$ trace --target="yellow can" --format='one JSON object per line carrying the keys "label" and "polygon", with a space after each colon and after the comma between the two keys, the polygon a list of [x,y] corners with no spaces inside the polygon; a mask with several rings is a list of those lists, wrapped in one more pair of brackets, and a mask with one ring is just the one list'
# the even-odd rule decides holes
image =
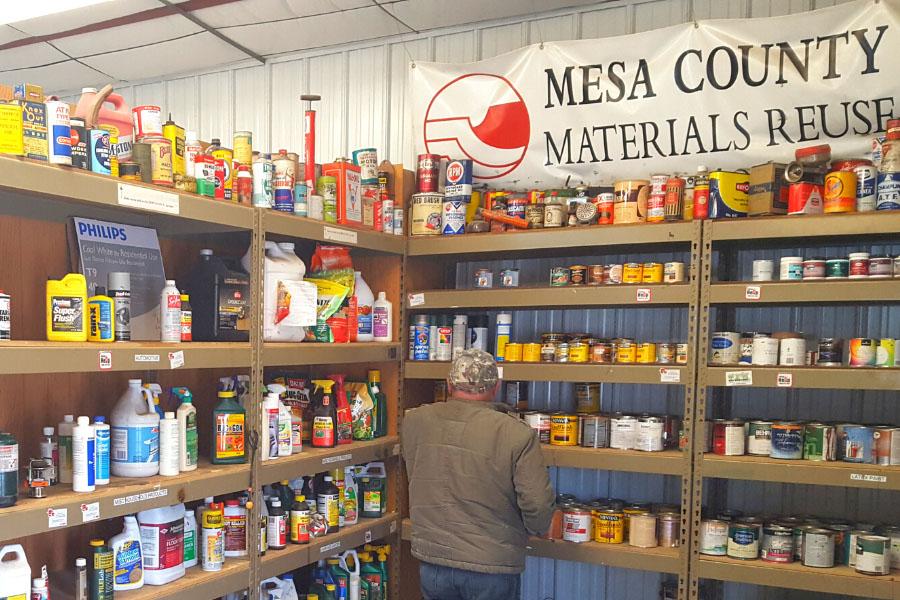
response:
{"label": "yellow can", "polygon": [[562,446],[577,446],[580,442],[579,436],[580,432],[578,415],[564,414],[552,414],[550,420],[550,444]]}
{"label": "yellow can", "polygon": [[234,177],[233,154],[232,150],[228,148],[218,148],[211,153],[213,157],[218,160],[223,160],[225,167],[224,196],[224,200],[230,200],[233,198],[232,194]]}
{"label": "yellow can", "polygon": [[646,283],[650,284],[655,283],[662,283],[664,268],[662,263],[650,262],[652,263],[644,263],[642,269],[642,283]]}
{"label": "yellow can", "polygon": [[637,349],[635,344],[630,341],[623,341],[618,344],[616,350],[616,363],[635,363],[637,356]]}
{"label": "yellow can", "polygon": [[252,166],[252,132],[248,131],[238,131],[234,133],[233,142],[233,158],[235,163],[242,165]]}
{"label": "yellow can", "polygon": [[589,359],[590,351],[588,343],[578,341],[580,342],[570,342],[568,352],[568,362],[573,363],[587,363]]}
{"label": "yellow can", "polygon": [[[185,129],[170,119],[163,126],[163,135],[171,144],[171,158],[173,179],[175,175],[186,176],[185,151]],[[187,175],[195,175],[192,173]]]}
{"label": "yellow can", "polygon": [[656,343],[646,342],[637,344],[636,353],[636,363],[645,364],[655,363],[657,360],[657,347]]}
{"label": "yellow can", "polygon": [[119,130],[116,126],[107,124],[101,124],[99,128],[108,132],[110,140],[109,153],[110,175],[115,178],[119,178],[119,160],[118,158]]}
{"label": "yellow can", "polygon": [[4,104],[0,103],[0,154],[8,154],[17,156],[21,156],[24,152],[23,121],[23,106],[17,103],[11,104]]}
{"label": "yellow can", "polygon": [[504,351],[504,360],[507,362],[518,362],[522,361],[523,351],[523,345],[520,343],[506,343]]}
{"label": "yellow can", "polygon": [[639,263],[626,263],[623,265],[622,276],[622,283],[629,284],[637,284],[641,283],[643,275],[643,266]]}
{"label": "yellow can", "polygon": [[592,512],[594,523],[594,541],[600,543],[620,544],[624,542],[625,537],[624,532],[624,512],[610,508],[597,510]]}
{"label": "yellow can", "polygon": [[541,344],[537,343],[527,343],[523,345],[522,358],[523,362],[540,362],[541,354]]}
{"label": "yellow can", "polygon": [[827,174],[824,181],[823,212],[828,213],[844,213],[855,212],[856,208],[857,175],[855,171],[832,171]]}

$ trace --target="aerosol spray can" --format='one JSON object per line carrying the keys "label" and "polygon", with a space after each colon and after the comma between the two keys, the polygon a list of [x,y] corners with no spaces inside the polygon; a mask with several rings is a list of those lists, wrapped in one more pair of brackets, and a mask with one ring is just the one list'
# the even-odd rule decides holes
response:
{"label": "aerosol spray can", "polygon": [[131,290],[130,273],[126,272],[110,272],[108,275],[108,294],[113,300],[114,320],[115,318],[114,335],[116,341],[131,341],[130,317],[131,309]]}
{"label": "aerosol spray can", "polygon": [[501,361],[505,360],[505,348],[507,343],[509,343],[512,329],[513,317],[511,312],[499,312],[496,317],[495,348],[494,356],[497,361]]}
{"label": "aerosol spray can", "polygon": [[471,349],[478,349],[487,352],[488,328],[488,316],[485,314],[478,314],[472,316],[469,322],[469,343],[468,347]]}
{"label": "aerosol spray can", "polygon": [[457,314],[459,315],[454,315],[452,333],[453,331],[452,346],[452,359],[455,360],[460,353],[465,350],[467,336],[468,320],[468,316],[464,314]]}

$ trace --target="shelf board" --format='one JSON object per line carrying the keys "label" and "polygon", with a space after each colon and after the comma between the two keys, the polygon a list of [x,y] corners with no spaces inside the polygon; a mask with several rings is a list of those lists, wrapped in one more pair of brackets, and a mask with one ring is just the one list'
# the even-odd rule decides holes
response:
{"label": "shelf board", "polygon": [[361,363],[369,363],[395,361],[400,358],[400,344],[393,342],[363,342],[339,344],[335,343],[306,343],[268,342],[263,345],[262,360],[264,366],[315,365]]}
{"label": "shelf board", "polygon": [[[0,189],[18,196],[25,194],[106,211],[110,209],[144,215],[163,220],[186,220],[216,225],[221,230],[234,229],[250,230],[253,226],[253,208],[219,200],[215,200],[192,193],[179,192],[174,189],[131,182],[78,169],[53,165],[42,162],[7,156],[0,156]],[[121,206],[118,202],[118,187],[120,183],[179,195],[179,215],[174,215]],[[33,213],[33,218],[48,218],[48,211],[38,210],[38,204],[31,208],[19,198],[20,207],[13,207],[17,212],[26,215]]]}
{"label": "shelf board", "polygon": [[340,468],[351,465],[387,459],[400,454],[399,436],[387,436],[370,441],[359,441],[333,448],[314,448],[306,447],[302,452],[290,456],[261,462],[260,467],[259,479],[262,484],[267,484],[304,475],[313,475],[322,471]]}
{"label": "shelf board", "polygon": [[678,450],[670,450],[659,452],[645,452],[633,450],[621,450],[605,448],[598,449],[575,446],[555,446],[544,444],[542,450],[545,464],[549,466],[660,474],[682,476],[689,467],[684,454]]}
{"label": "shelf board", "polygon": [[618,246],[631,246],[639,244],[664,244],[687,243],[693,239],[694,222],[673,222],[669,223],[653,223],[537,229],[499,233],[427,236],[409,237],[407,253],[411,256],[431,256],[464,254],[509,253],[526,254],[538,250],[549,250],[560,249],[575,253],[589,247]]}
{"label": "shelf board", "polygon": [[[900,303],[900,279],[873,279],[869,280],[839,280],[748,282],[717,282],[710,285],[710,304],[741,304],[745,305],[801,303],[822,304],[843,302],[864,303]],[[747,287],[755,287],[759,289],[758,299],[747,300]]]}
{"label": "shelf board", "polygon": [[[690,285],[684,284],[665,285],[657,284],[641,285],[616,285],[516,288],[457,290],[429,290],[407,295],[407,308],[416,312],[439,309],[461,309],[505,307],[510,308],[583,308],[589,306],[628,306],[645,307],[663,305],[687,305],[690,300]],[[637,300],[637,290],[650,290],[650,301]]]}
{"label": "shelf board", "polygon": [[406,246],[406,236],[387,234],[370,230],[362,229],[327,223],[278,211],[270,210],[264,213],[263,220],[263,226],[266,233],[285,236],[293,238],[340,244],[380,252],[400,255],[404,254]]}
{"label": "shelf board", "polygon": [[[0,342],[0,374],[72,373],[78,372],[154,370],[171,370],[169,352],[183,352],[184,364],[180,369],[229,368],[249,368],[251,357],[250,343],[214,342],[166,343],[156,342],[131,342],[109,343],[26,341]],[[108,368],[101,368],[100,358],[107,353],[111,363]]]}
{"label": "shelf board", "polygon": [[[894,391],[900,389],[900,368],[800,367],[760,367],[734,365],[736,366],[707,366],[705,379],[708,386],[726,386],[726,373],[738,371],[752,373],[752,387],[788,387],[808,389],[890,390]],[[791,386],[778,386],[778,376],[787,374],[791,376]]]}
{"label": "shelf board", "polygon": [[704,477],[832,486],[867,488],[883,490],[900,490],[900,467],[845,462],[841,461],[827,462],[800,460],[784,460],[763,456],[724,456],[708,453],[703,455],[702,472]]}
{"label": "shelf board", "polygon": [[[661,383],[661,368],[678,372],[679,382],[664,382],[680,385],[687,382],[687,365],[681,365],[608,364],[536,363],[521,363],[502,362],[497,365],[502,370],[500,378],[509,381],[561,381],[584,382],[625,383],[646,384]],[[410,379],[443,379],[447,377],[450,363],[434,361],[407,361],[405,365],[405,378]]]}
{"label": "shelf board", "polygon": [[725,557],[701,556],[697,562],[699,566],[697,575],[702,578],[751,584],[868,598],[887,599],[900,598],[900,583],[894,575],[874,576],[861,574],[846,566],[827,568],[806,567],[798,563],[770,563],[760,560],[738,560]]}
{"label": "shelf board", "polygon": [[900,236],[900,211],[875,211],[863,213],[755,217],[711,220],[706,222],[711,241],[751,241],[756,243],[760,240],[815,238],[826,238],[830,241],[837,237],[864,235],[870,237],[879,235],[886,236]]}
{"label": "shelf board", "polygon": [[99,503],[100,520],[104,520],[154,508],[245,490],[250,486],[250,464],[232,465],[212,465],[202,460],[197,470],[170,477],[127,478],[113,477],[110,484],[97,487],[93,493],[75,493],[68,484],[51,485],[48,498],[35,499],[20,495],[17,504],[11,507],[0,509],[0,540],[4,540],[52,531],[48,526],[48,510],[58,511],[64,508],[67,512],[67,527],[82,525],[82,504]]}

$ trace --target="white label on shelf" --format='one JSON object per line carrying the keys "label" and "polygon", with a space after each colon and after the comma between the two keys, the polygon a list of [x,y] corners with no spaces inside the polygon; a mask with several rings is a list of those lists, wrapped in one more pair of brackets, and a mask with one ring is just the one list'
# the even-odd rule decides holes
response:
{"label": "white label on shelf", "polygon": [[652,301],[652,292],[650,288],[636,288],[636,303],[648,303]]}
{"label": "white label on shelf", "polygon": [[745,299],[750,300],[759,300],[761,297],[761,286],[747,286],[745,290]]}
{"label": "white label on shelf", "polygon": [[325,225],[324,227],[323,234],[324,239],[348,244],[358,244],[358,235],[356,231],[333,227]]}
{"label": "white label on shelf", "polygon": [[390,533],[392,533],[396,532],[397,526],[397,522],[395,521],[391,521],[389,529]]}
{"label": "white label on shelf", "polygon": [[502,380],[503,378],[503,366],[499,366],[498,364],[497,368],[498,374],[498,378]]}
{"label": "white label on shelf", "polygon": [[776,387],[792,387],[792,373],[778,373],[776,379]]}
{"label": "white label on shelf", "polygon": [[664,367],[659,369],[660,375],[660,383],[680,383],[681,369],[675,368],[666,368]]}
{"label": "white label on shelf", "polygon": [[850,481],[859,481],[879,483],[887,483],[887,477],[882,475],[877,475],[854,473],[850,473]]}
{"label": "white label on shelf", "polygon": [[178,194],[155,189],[119,183],[118,188],[118,204],[124,206],[156,212],[178,215],[180,211],[180,200]]}
{"label": "white label on shelf", "polygon": [[726,371],[725,384],[727,387],[738,386],[753,386],[752,375],[752,371],[748,370],[744,370],[742,371]]}
{"label": "white label on shelf", "polygon": [[67,508],[57,509],[51,508],[47,510],[48,524],[48,528],[53,529],[51,528],[67,527]]}
{"label": "white label on shelf", "polygon": [[372,540],[372,534],[371,530],[366,530],[364,536],[365,543],[370,543]]}
{"label": "white label on shelf", "polygon": [[185,362],[184,355],[183,351],[180,350],[178,351],[168,353],[168,357],[171,369],[176,369],[184,366]]}
{"label": "white label on shelf", "polygon": [[146,492],[113,499],[113,506],[123,506],[129,504],[136,503],[167,496],[168,492],[168,488],[159,488]]}
{"label": "white label on shelf", "polygon": [[342,545],[342,541],[338,541],[322,546],[319,551],[320,555],[340,549]]}
{"label": "white label on shelf", "polygon": [[98,520],[100,519],[100,506],[99,502],[89,503],[81,504],[80,508],[82,515],[82,523],[85,523]]}
{"label": "white label on shelf", "polygon": [[98,351],[98,366],[100,370],[112,370],[112,353],[108,351]]}
{"label": "white label on shelf", "polygon": [[134,362],[139,363],[156,363],[160,362],[160,355],[156,354],[134,354]]}
{"label": "white label on shelf", "polygon": [[421,292],[419,293],[408,294],[408,307],[414,307],[419,306],[425,304],[425,294]]}
{"label": "white label on shelf", "polygon": [[321,464],[323,465],[335,463],[340,462],[352,462],[352,453],[340,455],[322,458]]}

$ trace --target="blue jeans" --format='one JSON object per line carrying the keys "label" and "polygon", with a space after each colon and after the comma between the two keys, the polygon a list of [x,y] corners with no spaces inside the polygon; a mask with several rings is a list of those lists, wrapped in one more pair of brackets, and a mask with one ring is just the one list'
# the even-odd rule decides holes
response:
{"label": "blue jeans", "polygon": [[520,592],[520,574],[492,574],[476,572],[422,562],[420,562],[420,575],[421,589],[425,600],[519,600]]}

